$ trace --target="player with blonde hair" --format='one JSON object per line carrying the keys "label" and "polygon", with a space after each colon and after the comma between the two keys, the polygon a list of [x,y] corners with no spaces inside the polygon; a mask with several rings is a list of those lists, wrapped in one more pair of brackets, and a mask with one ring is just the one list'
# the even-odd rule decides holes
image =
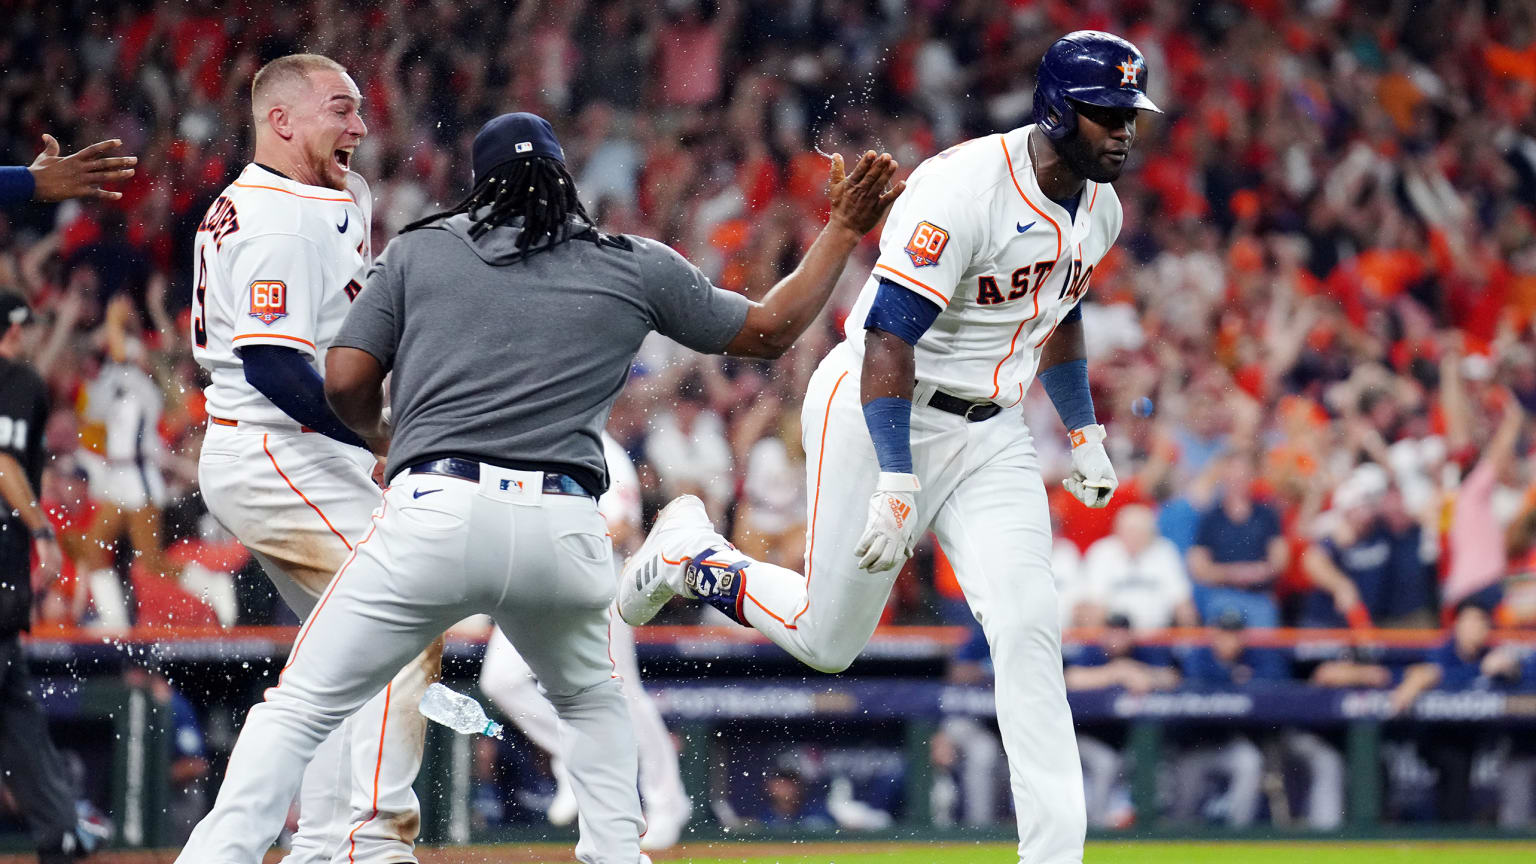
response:
{"label": "player with blonde hair", "polygon": [[[255,158],[214,202],[197,229],[192,334],[195,358],[212,377],[206,392],[210,423],[199,462],[199,482],[210,513],[251,550],[290,607],[307,620],[334,574],[368,532],[382,494],[372,478],[378,464],[364,442],[342,424],[325,403],[321,371],[327,351],[370,267],[371,198],[365,183],[351,168],[355,149],[367,134],[358,87],[340,64],[321,55],[301,54],[274,59],[252,79]],[[410,861],[421,818],[412,785],[420,766],[425,725],[417,709],[426,685],[439,675],[441,642],[407,665],[391,683],[326,740],[305,774],[300,797],[300,821],[289,862],[367,861],[388,864]],[[213,856],[235,838],[219,837],[204,847]]]}

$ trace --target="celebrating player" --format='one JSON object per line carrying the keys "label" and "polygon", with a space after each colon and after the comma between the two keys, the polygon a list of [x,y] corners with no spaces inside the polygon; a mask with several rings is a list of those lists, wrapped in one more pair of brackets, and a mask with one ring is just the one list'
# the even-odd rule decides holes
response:
{"label": "celebrating player", "polygon": [[1030,432],[1015,407],[1038,376],[1071,434],[1073,472],[1064,485],[1088,507],[1105,507],[1117,484],[1091,403],[1079,302],[1121,227],[1122,211],[1110,182],[1118,178],[1135,138],[1138,111],[1158,110],[1145,93],[1147,73],[1141,53],[1127,41],[1106,33],[1079,30],[1053,43],[1039,66],[1033,125],[966,142],[922,163],[883,231],[880,257],[848,319],[848,337],[823,360],[809,385],[802,413],[808,476],[807,562],[805,575],[743,556],[716,534],[700,501],[687,495],[670,503],[621,576],[619,610],[630,624],[645,623],[673,595],[702,600],[759,631],[803,662],[824,672],[846,669],[872,635],[896,575],[924,531],[934,530],[987,637],[995,666],[997,714],[1009,763],[1023,862],[1081,862],[1085,825],[1082,781],[1062,672],[1047,501]]}
{"label": "celebrating player", "polygon": [[[902,187],[885,190],[897,166],[889,156],[867,153],[845,178],[840,157],[831,171],[831,218],[796,270],[757,303],[718,288],[669,247],[646,238],[599,233],[584,212],[550,124],[531,114],[507,114],[486,123],[472,145],[475,187],[458,207],[410,225],[374,266],[327,358],[326,391],[341,418],[380,452],[388,446],[390,483],[373,530],[344,566],[301,633],[282,679],[248,715],[215,806],[180,857],[181,864],[256,864],[278,832],[299,771],[324,738],[433,636],[468,615],[490,612],[534,672],[562,721],[562,747],[578,798],[581,837],[575,855],[585,864],[633,864],[642,860],[635,740],[608,643],[609,606],[615,594],[611,545],[594,499],[607,485],[600,435],[644,337],[656,330],[698,351],[777,357],[818,317],[853,247],[881,218]],[[392,438],[381,423],[382,380],[391,371]]]}
{"label": "celebrating player", "polygon": [[[342,66],[323,56],[300,54],[274,60],[256,73],[252,86],[256,157],[215,201],[197,229],[192,331],[195,358],[212,376],[206,392],[210,424],[199,461],[199,483],[209,512],[254,553],[291,609],[309,619],[324,587],[368,529],[381,495],[371,476],[377,464],[365,444],[328,409],[319,370],[368,269],[371,202],[361,178],[349,171],[354,150],[368,131],[359,114],[360,92]],[[362,709],[345,729],[334,735],[304,775],[299,827],[289,862],[371,861],[386,864],[412,860],[420,808],[411,785],[420,766],[425,726],[417,707],[428,681],[436,679],[441,653],[422,654]],[[204,861],[216,861],[242,837],[203,837]]]}

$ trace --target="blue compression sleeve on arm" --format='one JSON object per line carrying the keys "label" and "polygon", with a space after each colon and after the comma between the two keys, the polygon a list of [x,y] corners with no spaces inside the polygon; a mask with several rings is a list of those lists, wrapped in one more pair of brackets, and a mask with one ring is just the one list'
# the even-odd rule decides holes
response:
{"label": "blue compression sleeve on arm", "polygon": [[1060,363],[1040,372],[1038,377],[1056,409],[1059,416],[1069,431],[1079,429],[1096,423],[1095,414],[1091,393],[1086,359],[1079,358]]}
{"label": "blue compression sleeve on arm", "polygon": [[245,378],[257,390],[297,423],[340,442],[366,449],[367,445],[337,418],[326,402],[323,381],[304,355],[295,349],[269,345],[245,346],[239,350]]}
{"label": "blue compression sleeve on arm", "polygon": [[882,472],[912,474],[913,470],[910,440],[910,419],[912,404],[910,400],[896,397],[881,397],[873,400],[863,406],[863,412]]}
{"label": "blue compression sleeve on arm", "polygon": [[915,345],[918,340],[930,327],[941,311],[940,307],[897,283],[883,278],[879,284],[876,296],[864,324],[865,329],[879,329],[897,336],[910,345]]}
{"label": "blue compression sleeve on arm", "polygon": [[0,170],[0,206],[9,206],[22,204],[31,200],[35,192],[35,180],[27,166],[2,166]]}
{"label": "blue compression sleeve on arm", "polygon": [[1074,306],[1062,320],[1061,323],[1064,324],[1074,322],[1080,322],[1082,318],[1081,304]]}

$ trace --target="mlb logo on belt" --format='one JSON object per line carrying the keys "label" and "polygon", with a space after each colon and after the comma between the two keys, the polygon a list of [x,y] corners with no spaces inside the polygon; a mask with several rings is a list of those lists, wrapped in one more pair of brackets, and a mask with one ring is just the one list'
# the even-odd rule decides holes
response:
{"label": "mlb logo on belt", "polygon": [[949,238],[947,231],[927,221],[919,222],[904,250],[915,267],[936,265]]}
{"label": "mlb logo on belt", "polygon": [[500,491],[510,491],[514,488],[518,491],[522,491],[524,487],[522,481],[513,479],[500,479],[499,486]]}
{"label": "mlb logo on belt", "polygon": [[283,281],[254,281],[251,286],[250,316],[270,325],[287,315],[286,308],[286,287]]}

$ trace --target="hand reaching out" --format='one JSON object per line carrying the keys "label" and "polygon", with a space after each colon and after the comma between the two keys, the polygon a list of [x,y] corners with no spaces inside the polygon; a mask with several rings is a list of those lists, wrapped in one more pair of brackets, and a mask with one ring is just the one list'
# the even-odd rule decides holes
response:
{"label": "hand reaching out", "polygon": [[845,177],[843,156],[834,153],[830,170],[828,198],[831,204],[830,221],[848,228],[861,236],[873,230],[905,188],[905,181],[898,181],[887,189],[899,166],[889,154],[876,155],[872,150],[866,152]]}
{"label": "hand reaching out", "polygon": [[34,198],[40,201],[55,202],[75,198],[94,198],[106,200],[116,200],[122,197],[120,192],[103,189],[102,184],[129,179],[133,176],[137,158],[132,156],[111,156],[105,155],[123,146],[120,139],[111,139],[93,144],[68,157],[61,157],[59,142],[46,132],[43,136],[44,149],[29,167],[35,183]]}

